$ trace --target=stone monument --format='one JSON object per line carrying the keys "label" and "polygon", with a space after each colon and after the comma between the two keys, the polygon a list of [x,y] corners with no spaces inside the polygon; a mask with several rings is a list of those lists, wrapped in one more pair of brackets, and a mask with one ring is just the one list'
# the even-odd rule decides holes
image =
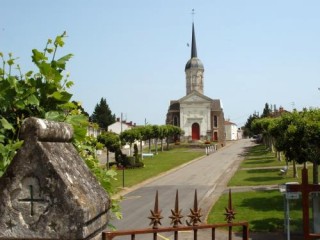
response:
{"label": "stone monument", "polygon": [[71,126],[65,123],[54,122],[36,118],[29,118],[24,121],[20,135],[24,142],[22,147],[17,153],[4,175],[0,179],[0,238],[38,238],[61,239],[101,239],[100,232],[106,228],[109,218],[110,200],[106,192],[99,184],[77,152],[71,142],[73,131]]}

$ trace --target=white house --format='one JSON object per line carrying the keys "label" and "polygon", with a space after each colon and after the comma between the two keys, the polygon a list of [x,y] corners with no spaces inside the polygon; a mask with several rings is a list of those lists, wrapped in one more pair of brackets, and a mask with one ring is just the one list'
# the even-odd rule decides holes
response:
{"label": "white house", "polygon": [[229,121],[225,121],[225,127],[226,139],[227,141],[234,140],[238,140],[238,129],[236,124]]}
{"label": "white house", "polygon": [[87,129],[87,136],[91,136],[97,138],[99,134],[100,135],[103,131],[103,129],[94,127],[92,126],[88,126]]}
{"label": "white house", "polygon": [[120,118],[117,118],[116,122],[108,126],[108,130],[109,132],[113,132],[117,134],[119,134],[124,131],[129,129],[133,129],[131,128],[135,127],[135,123],[134,125],[131,120],[130,122],[122,121],[121,123]]}

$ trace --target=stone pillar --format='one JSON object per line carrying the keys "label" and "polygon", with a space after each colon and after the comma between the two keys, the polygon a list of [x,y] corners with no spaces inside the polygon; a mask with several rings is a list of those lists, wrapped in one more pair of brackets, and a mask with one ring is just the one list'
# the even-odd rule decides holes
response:
{"label": "stone pillar", "polygon": [[0,179],[0,238],[41,238],[64,239],[101,239],[101,231],[105,229],[109,220],[108,212],[110,208],[110,198],[97,181],[77,152],[71,142],[73,131],[71,126],[65,123],[60,123],[34,118],[29,118],[24,121],[21,134],[24,143],[22,147],[17,153],[4,175]]}

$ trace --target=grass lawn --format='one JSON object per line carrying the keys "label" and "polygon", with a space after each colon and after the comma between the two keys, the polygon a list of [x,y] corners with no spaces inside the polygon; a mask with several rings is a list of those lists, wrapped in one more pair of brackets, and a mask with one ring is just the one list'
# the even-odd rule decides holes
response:
{"label": "grass lawn", "polygon": [[[236,221],[248,220],[251,232],[268,232],[283,231],[284,225],[284,196],[277,190],[271,191],[260,191],[240,192],[232,193],[232,198],[233,206],[237,212]],[[285,162],[279,162],[274,155],[266,150],[265,146],[261,145],[256,145],[247,151],[245,158],[239,169],[229,182],[227,186],[248,186],[271,185],[276,185],[283,184],[287,182],[301,182],[301,178],[297,178],[293,178],[292,166],[291,164],[288,172],[285,176],[281,176],[279,170],[278,166],[284,166]],[[291,232],[302,232],[302,226],[301,198],[297,200],[290,200]],[[220,222],[224,222],[224,213],[228,203],[228,193],[220,197],[209,213],[208,220],[209,223]],[[312,168],[309,166],[309,181],[311,184],[312,174]],[[298,175],[301,177],[301,164],[298,167]]]}
{"label": "grass lawn", "polygon": [[[270,185],[274,185],[283,184],[287,182],[299,182],[301,181],[300,177],[299,179],[291,177],[293,176],[292,169],[289,169],[287,175],[283,176],[282,177],[279,173],[279,169],[252,169],[248,170],[239,170],[231,179],[228,184],[228,186],[249,186]],[[309,171],[309,181],[311,181],[312,177],[311,171]],[[298,169],[299,176],[301,176],[301,168]]]}
{"label": "grass lawn", "polygon": [[[173,148],[168,151],[160,152],[153,157],[146,157],[142,160],[145,165],[143,168],[129,169],[124,169],[124,180],[125,178],[124,185],[126,187],[130,187],[143,181],[150,178],[160,174],[173,168],[188,162],[197,158],[204,155],[205,153],[204,151],[197,149],[196,150],[188,148]],[[123,181],[123,170],[117,170],[117,180],[112,180],[111,184],[119,191],[122,187]]]}
{"label": "grass lawn", "polygon": [[[284,201],[283,196],[279,191],[275,190],[276,191],[261,191],[238,193],[232,193],[232,200],[233,206],[237,214],[236,213],[234,222],[241,221],[249,221],[250,232],[276,232],[283,231],[284,225]],[[301,200],[290,200],[290,214],[291,220],[290,229],[294,232],[302,232],[302,223]],[[208,222],[211,223],[225,222],[225,207],[227,207],[228,199],[228,194],[224,194],[214,206],[208,218]]]}
{"label": "grass lawn", "polygon": [[267,167],[275,166],[276,168],[277,166],[281,167],[285,165],[285,161],[278,161],[275,156],[275,154],[269,151],[268,150],[264,145],[256,145],[252,147],[247,149],[247,153],[245,155],[245,159],[240,166],[240,168],[244,168]]}
{"label": "grass lawn", "polygon": [[[240,168],[236,173],[231,179],[228,184],[228,186],[248,186],[271,185],[276,185],[283,184],[287,182],[301,182],[301,178],[294,178],[292,164],[289,164],[289,169],[286,175],[282,176],[278,167],[285,167],[285,161],[278,161],[274,154],[270,152],[266,149],[264,145],[257,145],[248,150],[248,151],[244,161],[241,163]],[[309,182],[312,183],[312,171],[310,166],[309,169]],[[301,173],[302,165],[298,165],[298,176],[301,177]]]}

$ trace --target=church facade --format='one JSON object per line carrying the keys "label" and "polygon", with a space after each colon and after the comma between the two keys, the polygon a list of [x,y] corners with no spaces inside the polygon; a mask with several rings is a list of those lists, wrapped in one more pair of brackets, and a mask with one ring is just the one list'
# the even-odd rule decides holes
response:
{"label": "church facade", "polygon": [[184,131],[184,135],[180,137],[182,141],[217,141],[221,147],[225,145],[225,133],[223,108],[220,99],[212,99],[209,97],[204,95],[204,67],[197,55],[197,51],[194,24],[192,24],[192,30],[191,57],[186,64],[185,68],[186,80],[186,95],[178,100],[171,100],[166,119],[166,124],[169,124],[180,127]]}

